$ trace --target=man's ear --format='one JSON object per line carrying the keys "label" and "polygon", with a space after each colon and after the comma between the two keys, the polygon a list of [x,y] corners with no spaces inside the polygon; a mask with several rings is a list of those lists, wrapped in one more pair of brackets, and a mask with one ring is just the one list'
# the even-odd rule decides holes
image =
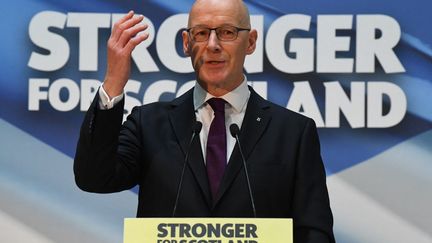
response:
{"label": "man's ear", "polygon": [[190,56],[190,55],[189,38],[188,33],[187,31],[183,31],[182,33],[183,43],[183,51],[186,56]]}
{"label": "man's ear", "polygon": [[256,49],[256,45],[258,34],[256,30],[254,29],[252,29],[249,33],[248,46],[246,50],[246,54],[248,55],[252,54],[255,50]]}

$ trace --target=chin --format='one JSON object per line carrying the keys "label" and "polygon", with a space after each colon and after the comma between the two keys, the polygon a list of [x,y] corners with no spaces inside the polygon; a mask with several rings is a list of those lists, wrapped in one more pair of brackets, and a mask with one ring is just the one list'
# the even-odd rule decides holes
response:
{"label": "chin", "polygon": [[222,75],[203,75],[203,76],[199,78],[205,83],[212,85],[218,85],[226,82],[226,76]]}

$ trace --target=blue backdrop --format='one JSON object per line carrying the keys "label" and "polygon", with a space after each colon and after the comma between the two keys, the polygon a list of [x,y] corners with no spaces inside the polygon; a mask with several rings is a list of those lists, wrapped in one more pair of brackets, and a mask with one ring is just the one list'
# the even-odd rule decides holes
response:
{"label": "blue backdrop", "polygon": [[[261,46],[246,66],[245,72],[254,87],[266,98],[278,104],[314,118],[318,125],[335,223],[337,242],[432,242],[432,212],[429,207],[432,203],[432,33],[428,27],[432,20],[430,13],[432,2],[425,0],[402,1],[398,0],[364,1],[319,0],[311,1],[246,1],[252,15],[253,27],[259,29]],[[159,100],[170,100],[183,92],[194,78],[191,67],[181,52],[180,31],[185,25],[186,15],[193,1],[105,1],[41,1],[17,0],[2,4],[0,24],[2,32],[0,51],[2,59],[0,66],[0,130],[2,135],[0,150],[0,227],[6,229],[0,238],[5,242],[120,242],[122,235],[122,218],[134,216],[137,198],[133,191],[110,195],[94,195],[81,192],[74,186],[72,166],[79,129],[85,110],[105,72],[106,44],[113,19],[131,9],[145,16],[152,24],[152,41],[136,53],[127,93],[127,112],[132,106]],[[290,61],[296,60],[310,52],[311,65],[302,64],[312,69],[296,73],[288,71]],[[341,65],[324,66],[325,52],[335,54],[329,60],[342,60]],[[293,22],[283,21],[283,17],[296,17],[294,30],[288,32],[284,27]],[[308,40],[314,41],[312,46],[302,46],[297,52],[293,51],[295,40],[305,44]],[[361,65],[361,57],[375,49],[376,55]],[[379,47],[379,39],[396,38],[393,47],[390,40]],[[309,20],[306,29],[299,29],[299,19]],[[182,63],[174,66],[165,56],[169,56]],[[366,45],[367,40],[378,46]],[[369,72],[361,69],[369,65]]]}

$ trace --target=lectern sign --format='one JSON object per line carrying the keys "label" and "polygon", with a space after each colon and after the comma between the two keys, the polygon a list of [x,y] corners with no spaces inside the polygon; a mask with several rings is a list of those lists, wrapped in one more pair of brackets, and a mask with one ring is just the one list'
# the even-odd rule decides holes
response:
{"label": "lectern sign", "polygon": [[219,218],[131,218],[125,220],[124,243],[292,243],[292,219],[273,219]]}

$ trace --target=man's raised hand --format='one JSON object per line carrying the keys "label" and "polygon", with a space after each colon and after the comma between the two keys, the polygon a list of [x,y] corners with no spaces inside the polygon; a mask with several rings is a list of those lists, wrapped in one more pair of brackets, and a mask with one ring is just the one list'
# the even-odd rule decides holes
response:
{"label": "man's raised hand", "polygon": [[131,53],[137,45],[148,38],[148,33],[138,33],[147,29],[148,25],[140,23],[145,18],[141,15],[135,16],[133,11],[128,11],[130,12],[115,23],[107,45],[107,69],[104,81],[104,89],[111,98],[121,94],[129,78],[131,66]]}

